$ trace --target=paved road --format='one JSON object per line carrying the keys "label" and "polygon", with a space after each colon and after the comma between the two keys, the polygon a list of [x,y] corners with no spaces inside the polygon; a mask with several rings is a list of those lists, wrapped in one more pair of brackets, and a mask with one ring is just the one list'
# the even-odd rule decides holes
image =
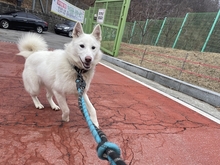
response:
{"label": "paved road", "polygon": [[[40,34],[44,37],[48,44],[50,48],[55,49],[62,49],[64,44],[70,42],[71,40],[72,39],[68,37],[63,35],[58,35],[51,32],[45,32],[42,34]],[[16,43],[21,36],[26,33],[28,33],[28,31],[24,31],[10,30],[0,29],[0,40],[3,41],[9,42]]]}
{"label": "paved road", "polygon": [[[198,165],[220,164],[220,144],[219,140],[220,134],[220,125],[206,118],[186,107],[154,91],[149,88],[130,79],[100,64],[97,67],[95,76],[92,82],[89,94],[91,101],[97,109],[98,118],[102,129],[107,135],[109,140],[119,145],[122,150],[122,156],[126,163],[132,165],[159,165],[163,164],[172,165]],[[1,95],[0,110],[0,164],[8,165],[12,164],[27,165],[31,164],[38,165],[70,165],[74,164],[85,165],[103,165],[108,163],[97,158],[96,151],[96,145],[77,106],[77,101],[75,97],[68,97],[68,103],[71,110],[70,119],[69,123],[61,123],[61,111],[54,111],[50,109],[45,97],[45,92],[41,92],[40,99],[45,106],[45,110],[36,110],[34,107],[30,97],[24,90],[21,75],[23,69],[24,59],[15,55],[18,51],[16,45],[8,42],[15,42],[22,33],[14,34],[0,30],[0,41],[3,37],[7,42],[0,42],[0,91]],[[65,40],[69,41],[69,38],[55,35],[51,33],[45,33],[44,36],[51,37],[54,41]],[[62,48],[61,44],[50,41],[52,48]],[[12,36],[15,40],[11,39],[7,36]]]}

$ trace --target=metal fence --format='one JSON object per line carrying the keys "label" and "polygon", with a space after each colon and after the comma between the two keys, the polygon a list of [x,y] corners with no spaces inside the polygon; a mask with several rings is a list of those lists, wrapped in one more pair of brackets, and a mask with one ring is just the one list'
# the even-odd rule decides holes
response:
{"label": "metal fence", "polygon": [[163,20],[151,20],[151,19],[144,21],[127,22],[126,24],[124,33],[122,41],[127,43],[136,44],[150,45],[157,46],[174,48],[178,49],[198,51],[205,52],[213,52],[220,53],[220,46],[219,42],[220,38],[220,20],[219,18],[220,14],[220,10],[219,12],[203,13],[188,13],[182,18],[166,18]]}
{"label": "metal fence", "polygon": [[[102,38],[101,49],[105,52],[111,55],[116,56],[118,55],[119,50],[122,39],[123,34],[126,20],[129,7],[130,3],[130,0],[96,0],[94,7],[90,7],[89,10],[86,10],[85,13],[84,25],[83,26],[85,32],[90,33],[92,30],[94,25],[98,23],[101,25],[102,31]],[[99,14],[102,9],[103,17],[102,23],[98,21]]]}

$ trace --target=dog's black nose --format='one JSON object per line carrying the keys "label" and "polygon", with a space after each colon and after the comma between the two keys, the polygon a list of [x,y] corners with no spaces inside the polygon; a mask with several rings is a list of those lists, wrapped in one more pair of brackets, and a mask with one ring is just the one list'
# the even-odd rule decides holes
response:
{"label": "dog's black nose", "polygon": [[91,62],[92,58],[90,56],[86,56],[85,59],[86,62],[89,63]]}

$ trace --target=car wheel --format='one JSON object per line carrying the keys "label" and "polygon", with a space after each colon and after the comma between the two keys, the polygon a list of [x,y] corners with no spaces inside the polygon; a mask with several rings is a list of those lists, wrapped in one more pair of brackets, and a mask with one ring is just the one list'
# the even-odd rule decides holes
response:
{"label": "car wheel", "polygon": [[5,29],[8,29],[9,27],[9,21],[5,20],[3,20],[0,22],[0,26]]}
{"label": "car wheel", "polygon": [[72,31],[69,31],[68,36],[69,37],[73,38],[72,37]]}
{"label": "car wheel", "polygon": [[43,33],[43,28],[41,26],[37,26],[36,28],[36,32],[40,34]]}

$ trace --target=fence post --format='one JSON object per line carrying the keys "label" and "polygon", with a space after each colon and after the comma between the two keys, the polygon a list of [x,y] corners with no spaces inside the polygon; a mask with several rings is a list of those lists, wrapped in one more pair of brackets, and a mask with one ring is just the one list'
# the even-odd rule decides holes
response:
{"label": "fence post", "polygon": [[183,21],[177,36],[172,47],[173,48],[175,48],[177,42],[180,35],[182,31],[182,29],[187,19],[188,15],[188,13],[187,13]]}
{"label": "fence post", "polygon": [[117,33],[117,37],[115,50],[113,54],[113,56],[117,56],[119,51],[120,46],[124,32],[125,27],[126,23],[126,19],[128,14],[128,12],[130,5],[130,1],[132,0],[125,0],[127,1],[123,1],[123,8],[121,14],[121,20],[119,24],[119,29]]}
{"label": "fence post", "polygon": [[133,35],[136,24],[136,20],[133,25],[132,30],[130,37],[129,43],[130,45]]}
{"label": "fence post", "polygon": [[159,40],[161,34],[166,21],[167,17],[166,16],[163,22],[160,30],[157,37],[156,41],[154,45],[156,46]]}
{"label": "fence post", "polygon": [[144,34],[146,31],[147,25],[149,20],[147,18],[144,28]]}
{"label": "fence post", "polygon": [[202,48],[201,52],[205,52],[204,51],[209,40],[216,25],[220,15],[220,9],[217,14],[213,24],[210,30],[205,42]]}
{"label": "fence post", "polygon": [[88,17],[89,9],[87,10],[85,10],[84,20],[83,25],[83,29],[85,33],[87,33],[88,21],[89,23]]}
{"label": "fence post", "polygon": [[142,44],[143,38],[144,34],[145,35],[148,22],[148,18],[145,23],[144,29],[142,34],[143,34],[140,39],[140,44]]}

